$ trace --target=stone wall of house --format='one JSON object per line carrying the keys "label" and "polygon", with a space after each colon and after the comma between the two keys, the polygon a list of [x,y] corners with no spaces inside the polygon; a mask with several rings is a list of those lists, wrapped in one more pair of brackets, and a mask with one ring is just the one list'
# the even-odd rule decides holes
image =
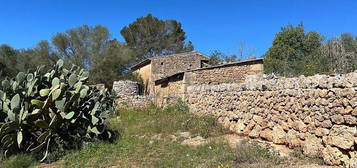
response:
{"label": "stone wall of house", "polygon": [[263,63],[260,59],[260,61],[243,63],[241,64],[229,64],[212,67],[186,72],[185,77],[186,84],[190,85],[209,84],[232,83],[236,83],[243,82],[248,75],[259,74],[263,73]]}
{"label": "stone wall of house", "polygon": [[201,68],[202,61],[208,61],[207,57],[199,53],[195,52],[189,52],[191,53],[174,54],[160,57],[156,57],[151,59],[152,69],[152,75],[153,81],[157,80],[176,74],[176,73],[194,69]]}
{"label": "stone wall of house", "polygon": [[115,102],[119,108],[129,107],[133,107],[137,108],[144,107],[149,104],[153,103],[153,97],[145,95],[140,95],[140,84],[137,82],[126,80],[122,80],[124,81],[115,81],[113,84],[113,90],[116,94],[117,97]]}
{"label": "stone wall of house", "polygon": [[329,165],[343,165],[346,167],[357,167],[357,72],[347,74],[331,76],[321,75],[317,75],[309,77],[285,78],[276,78],[260,75],[249,76],[243,83],[237,84],[201,85],[188,86],[185,96],[185,100],[193,113],[200,115],[215,115],[223,125],[236,133],[254,138],[258,138],[272,142],[276,144],[282,144],[292,148],[301,147],[305,155],[312,155],[322,157]]}
{"label": "stone wall of house", "polygon": [[147,65],[141,67],[137,69],[133,72],[133,76],[134,75],[141,79],[143,84],[143,91],[145,94],[149,94],[152,91],[153,87],[151,76],[151,69],[152,65],[151,64],[147,64]]}
{"label": "stone wall of house", "polygon": [[171,77],[164,81],[159,84],[155,85],[155,104],[159,106],[163,106],[176,103],[178,99],[182,98],[184,95],[184,91],[183,74],[181,75],[176,75]]}

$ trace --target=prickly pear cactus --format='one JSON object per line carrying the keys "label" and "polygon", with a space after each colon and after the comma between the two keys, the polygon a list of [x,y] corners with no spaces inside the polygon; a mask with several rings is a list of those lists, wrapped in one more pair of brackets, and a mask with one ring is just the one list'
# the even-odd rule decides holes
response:
{"label": "prickly pear cactus", "polygon": [[49,70],[45,70],[44,67],[38,67],[36,71],[27,73],[20,72],[14,79],[6,79],[1,81],[0,90],[0,148],[4,151],[6,156],[17,153],[30,152],[43,153],[42,161],[46,159],[47,155],[50,150],[51,146],[57,146],[69,144],[74,140],[88,141],[99,138],[111,138],[112,134],[105,126],[103,122],[110,114],[114,112],[113,101],[113,96],[106,90],[98,90],[87,85],[88,77],[88,73],[74,66],[68,70],[63,67],[63,61],[59,60],[55,66]]}

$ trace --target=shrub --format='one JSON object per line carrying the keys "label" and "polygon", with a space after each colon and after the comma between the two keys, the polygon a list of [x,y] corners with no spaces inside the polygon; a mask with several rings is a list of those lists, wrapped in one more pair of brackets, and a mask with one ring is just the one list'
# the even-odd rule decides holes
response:
{"label": "shrub", "polygon": [[277,154],[272,152],[269,150],[269,146],[263,147],[256,143],[249,144],[247,141],[241,141],[243,142],[237,144],[236,153],[236,161],[238,164],[241,163],[246,163],[250,164],[254,163],[265,164],[269,165],[270,164],[276,165],[282,162],[281,158],[279,158]]}
{"label": "shrub", "polygon": [[41,161],[44,161],[50,152],[58,148],[71,149],[78,147],[84,142],[99,139],[104,139],[111,138],[113,133],[106,128],[103,122],[114,109],[112,96],[106,89],[98,90],[87,85],[88,77],[88,73],[74,66],[69,70],[63,68],[63,61],[59,60],[52,70],[47,70],[42,66],[32,73],[27,73],[19,72],[15,79],[6,79],[1,82],[0,91],[0,151],[4,151],[5,156],[20,153],[37,153],[42,157]]}

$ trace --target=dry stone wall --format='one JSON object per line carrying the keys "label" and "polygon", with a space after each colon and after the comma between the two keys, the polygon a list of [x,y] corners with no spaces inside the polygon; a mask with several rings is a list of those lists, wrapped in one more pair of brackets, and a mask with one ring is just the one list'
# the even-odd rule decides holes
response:
{"label": "dry stone wall", "polygon": [[189,71],[185,73],[185,83],[189,85],[213,84],[230,83],[236,83],[243,82],[246,78],[246,76],[256,74],[262,74],[263,72],[263,63],[261,59],[258,59],[260,60],[243,63],[235,63],[222,65],[206,68],[199,69],[197,70]]}
{"label": "dry stone wall", "polygon": [[188,87],[184,99],[189,106],[191,111],[199,115],[214,115],[226,127],[239,134],[248,136],[252,138],[258,138],[270,141],[276,144],[282,144],[292,148],[301,147],[304,154],[309,155],[318,156],[324,159],[327,164],[334,165],[343,165],[346,167],[357,167],[357,72],[347,74],[331,76],[321,75],[317,75],[309,77],[285,78],[277,78],[260,75],[249,76],[242,84],[198,85]]}
{"label": "dry stone wall", "polygon": [[116,102],[117,106],[121,108],[128,107],[133,107],[137,108],[144,107],[149,104],[153,103],[153,99],[151,96],[143,95],[139,95],[140,91],[140,86],[138,82],[131,81],[127,80],[123,81],[115,81],[113,84],[113,90],[116,94],[117,97]]}

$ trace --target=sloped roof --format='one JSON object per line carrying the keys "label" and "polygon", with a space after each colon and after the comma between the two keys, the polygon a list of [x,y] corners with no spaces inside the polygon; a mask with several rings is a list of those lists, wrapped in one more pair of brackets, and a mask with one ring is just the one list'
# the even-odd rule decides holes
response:
{"label": "sloped roof", "polygon": [[209,57],[201,53],[197,52],[186,52],[184,53],[172,54],[168,55],[153,57],[146,59],[140,62],[139,63],[132,66],[131,69],[133,71],[146,65],[151,63],[151,60],[156,59],[161,59],[169,57],[186,56],[190,55],[193,56],[200,56],[203,60],[207,60],[208,62],[209,58]]}

